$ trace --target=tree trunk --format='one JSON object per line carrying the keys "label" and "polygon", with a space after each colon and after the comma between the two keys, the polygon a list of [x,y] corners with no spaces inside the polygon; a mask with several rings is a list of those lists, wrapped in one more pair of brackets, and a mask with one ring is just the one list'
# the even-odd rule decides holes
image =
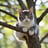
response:
{"label": "tree trunk", "polygon": [[36,35],[32,35],[34,36],[28,36],[28,39],[27,37],[26,42],[28,46],[28,48],[41,48],[41,46],[39,41],[39,37]]}

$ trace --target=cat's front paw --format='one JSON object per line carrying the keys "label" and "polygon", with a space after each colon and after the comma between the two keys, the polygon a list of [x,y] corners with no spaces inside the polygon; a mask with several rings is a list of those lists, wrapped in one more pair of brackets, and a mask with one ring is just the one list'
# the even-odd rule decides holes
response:
{"label": "cat's front paw", "polygon": [[23,28],[23,32],[27,32],[27,28]]}
{"label": "cat's front paw", "polygon": [[29,31],[29,35],[34,35],[34,32],[33,31]]}

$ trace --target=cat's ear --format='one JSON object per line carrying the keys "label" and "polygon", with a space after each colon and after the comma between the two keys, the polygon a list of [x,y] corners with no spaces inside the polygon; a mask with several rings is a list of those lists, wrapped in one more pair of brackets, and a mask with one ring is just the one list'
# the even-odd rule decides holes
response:
{"label": "cat's ear", "polygon": [[32,7],[29,9],[30,13],[34,12],[33,11],[33,7]]}
{"label": "cat's ear", "polygon": [[21,8],[18,10],[19,14],[22,14],[22,9]]}

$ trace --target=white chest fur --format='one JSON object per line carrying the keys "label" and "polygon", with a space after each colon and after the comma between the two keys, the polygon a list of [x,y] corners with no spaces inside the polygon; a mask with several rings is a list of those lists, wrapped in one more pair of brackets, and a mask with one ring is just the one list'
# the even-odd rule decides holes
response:
{"label": "white chest fur", "polygon": [[26,32],[27,32],[27,30],[35,24],[34,20],[31,21],[26,23],[19,22],[19,26],[23,26],[23,31]]}
{"label": "white chest fur", "polygon": [[29,28],[34,25],[34,21],[32,21],[25,23],[19,22],[19,26],[22,26],[26,28]]}

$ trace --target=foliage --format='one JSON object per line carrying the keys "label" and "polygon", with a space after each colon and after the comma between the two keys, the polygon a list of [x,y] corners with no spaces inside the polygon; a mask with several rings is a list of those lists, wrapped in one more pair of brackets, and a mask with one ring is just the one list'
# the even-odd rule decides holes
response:
{"label": "foliage", "polygon": [[[6,28],[2,26],[0,26],[0,34],[3,34],[1,35],[0,36],[0,48],[13,48],[18,47],[19,48],[19,47],[15,45],[17,45],[14,39],[13,34],[13,30]],[[9,12],[14,15],[18,17],[18,10],[20,7],[19,2],[18,4],[17,0],[9,0],[11,1],[7,0],[1,0],[0,3],[1,4],[5,6],[1,6],[0,4],[0,9],[2,9],[8,12]],[[46,33],[48,32],[48,13],[40,23],[40,39],[41,37],[42,36]],[[4,13],[0,12],[0,21],[2,21],[12,25],[14,25],[15,22],[17,22],[15,19],[8,15]],[[44,5],[42,1],[40,4],[41,6],[37,11],[36,9],[36,14],[38,18],[41,14],[47,7],[44,2]],[[23,0],[26,6],[27,6],[26,2]],[[26,46],[27,45],[23,45],[24,47],[24,48],[28,48],[24,46]],[[44,46],[43,44],[44,48],[46,47]],[[10,7],[10,5],[11,5],[11,6]],[[37,5],[36,4],[36,6],[37,6]],[[47,46],[48,46],[48,45],[47,44]],[[43,48],[43,47],[42,46],[42,48]]]}

